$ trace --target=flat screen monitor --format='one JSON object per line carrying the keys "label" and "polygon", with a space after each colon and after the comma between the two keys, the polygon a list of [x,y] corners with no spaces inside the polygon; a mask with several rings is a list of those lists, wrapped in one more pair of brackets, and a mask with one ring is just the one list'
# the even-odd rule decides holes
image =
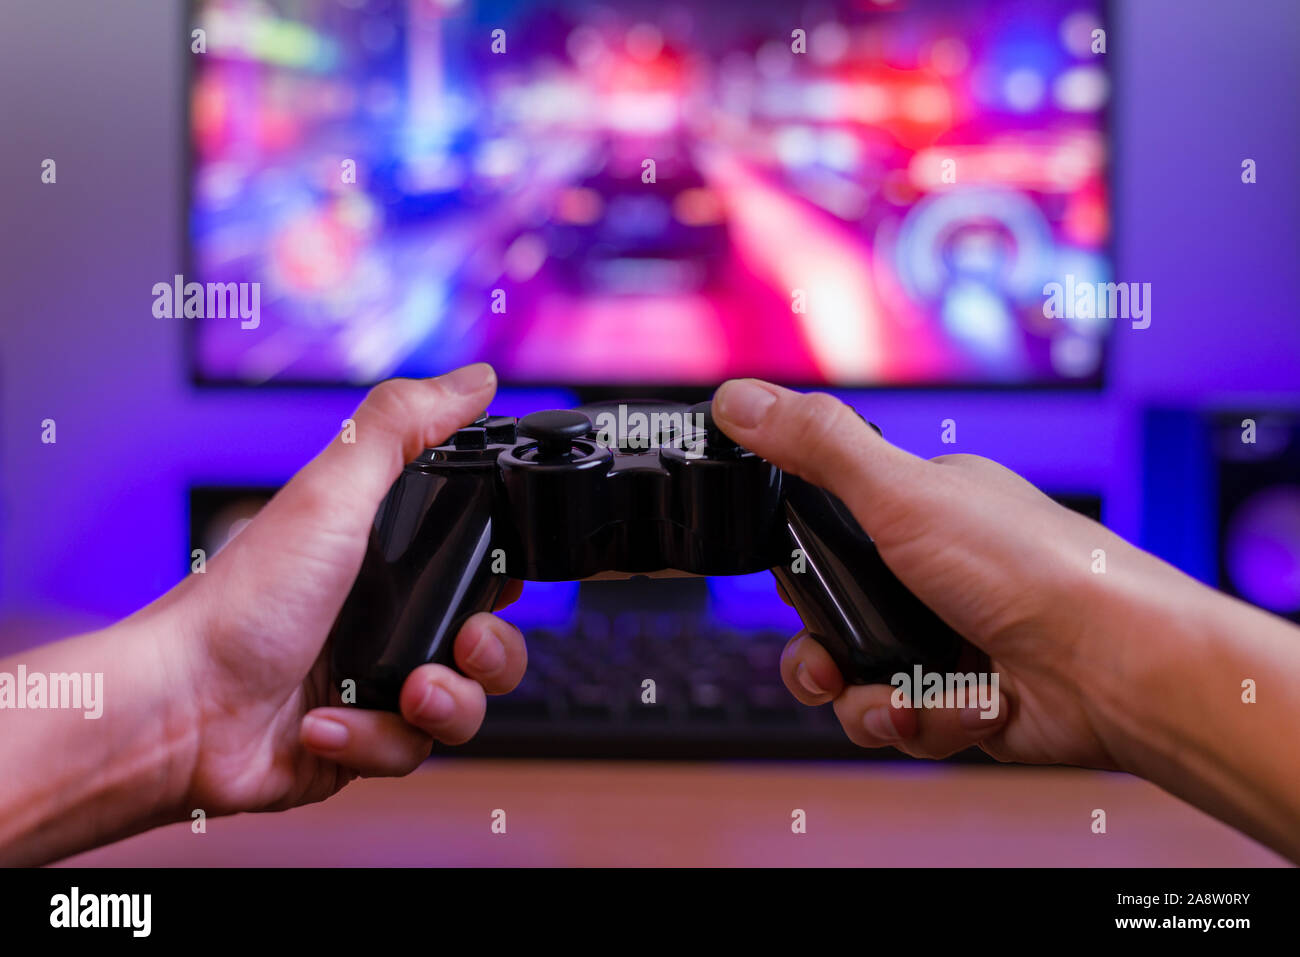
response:
{"label": "flat screen monitor", "polygon": [[1105,356],[1107,319],[1049,315],[1046,285],[1110,280],[1107,109],[1111,88],[1102,0],[731,0],[625,0],[198,0],[192,14],[204,51],[190,54],[187,283],[256,285],[256,317],[191,319],[191,362],[199,382],[367,384],[393,375],[428,376],[472,360],[490,360],[509,384],[707,386],[737,374],[829,387],[1097,384]]}

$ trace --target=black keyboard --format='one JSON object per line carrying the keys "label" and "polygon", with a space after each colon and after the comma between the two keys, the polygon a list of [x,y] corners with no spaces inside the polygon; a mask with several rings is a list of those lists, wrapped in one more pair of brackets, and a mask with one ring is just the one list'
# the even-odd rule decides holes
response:
{"label": "black keyboard", "polygon": [[[642,759],[714,759],[737,758],[801,759],[906,757],[891,749],[864,752],[847,741],[829,705],[810,709],[792,697],[781,682],[777,662],[789,636],[778,632],[745,632],[716,627],[706,616],[687,613],[634,612],[610,616],[585,611],[571,630],[532,629],[528,631],[529,669],[521,685],[509,695],[490,697],[485,725],[473,741],[456,749],[438,747],[439,753],[500,757]],[[647,703],[647,681],[653,681],[654,703]]]}

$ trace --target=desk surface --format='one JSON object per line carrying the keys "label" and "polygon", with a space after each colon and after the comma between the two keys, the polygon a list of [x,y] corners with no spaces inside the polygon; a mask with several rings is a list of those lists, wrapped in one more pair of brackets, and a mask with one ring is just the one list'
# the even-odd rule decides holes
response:
{"label": "desk surface", "polygon": [[[656,764],[443,759],[429,762],[407,779],[357,781],[329,801],[283,813],[209,819],[206,834],[193,834],[188,822],[164,828],[72,858],[66,863],[85,866],[436,866],[492,865],[805,866],[1279,866],[1284,859],[1154,786],[1128,775],[1054,768],[986,767],[892,763],[749,764],[745,763]],[[791,833],[793,809],[806,811],[807,833]],[[1106,810],[1106,834],[1092,833],[1092,811]],[[505,810],[506,834],[491,833],[494,810]]]}

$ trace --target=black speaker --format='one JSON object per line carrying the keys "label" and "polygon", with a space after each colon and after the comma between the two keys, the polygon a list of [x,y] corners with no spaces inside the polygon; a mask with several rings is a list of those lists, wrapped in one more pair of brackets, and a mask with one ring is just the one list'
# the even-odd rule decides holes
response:
{"label": "black speaker", "polygon": [[1215,414],[1211,420],[1217,506],[1218,549],[1217,562],[1219,584],[1225,591],[1293,620],[1300,621],[1300,413],[1246,411],[1239,414]]}
{"label": "black speaker", "polygon": [[192,549],[204,549],[206,559],[212,558],[251,521],[278,489],[271,486],[217,486],[197,485],[189,488],[189,534],[190,550],[185,556],[188,573]]}

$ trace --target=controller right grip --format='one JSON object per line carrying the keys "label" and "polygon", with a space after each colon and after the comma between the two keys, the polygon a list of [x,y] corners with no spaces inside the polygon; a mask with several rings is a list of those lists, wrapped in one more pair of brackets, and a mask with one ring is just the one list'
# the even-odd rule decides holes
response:
{"label": "controller right grip", "polygon": [[904,586],[883,561],[871,538],[863,531],[846,507],[830,493],[787,473],[785,480],[785,522],[790,545],[786,556],[771,570],[798,612],[807,630],[825,647],[848,682],[853,684],[888,683],[896,672],[910,672],[919,663],[925,671],[949,672],[955,669],[964,640]]}
{"label": "controller right grip", "polygon": [[357,579],[339,615],[331,636],[333,676],[336,686],[349,679],[356,682],[357,706],[398,712],[400,690],[410,672],[428,661],[454,667],[453,643],[463,623],[474,614],[492,610],[507,581],[507,575],[492,573],[493,516],[492,483],[470,473],[448,476],[407,469],[393,486],[379,511]]}

